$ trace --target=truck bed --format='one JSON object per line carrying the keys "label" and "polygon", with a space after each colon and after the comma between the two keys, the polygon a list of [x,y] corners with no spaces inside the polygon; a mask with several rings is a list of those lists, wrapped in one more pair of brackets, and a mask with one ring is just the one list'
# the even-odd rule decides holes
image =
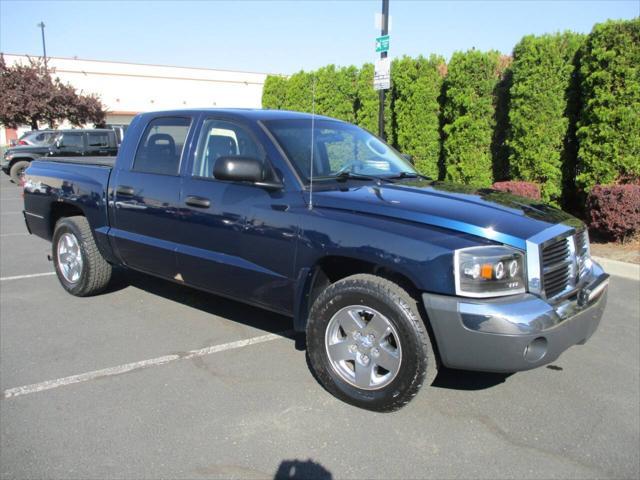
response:
{"label": "truck bed", "polygon": [[116,156],[82,156],[78,157],[47,157],[37,158],[40,162],[44,161],[61,163],[65,163],[87,165],[104,166],[112,168],[115,164]]}

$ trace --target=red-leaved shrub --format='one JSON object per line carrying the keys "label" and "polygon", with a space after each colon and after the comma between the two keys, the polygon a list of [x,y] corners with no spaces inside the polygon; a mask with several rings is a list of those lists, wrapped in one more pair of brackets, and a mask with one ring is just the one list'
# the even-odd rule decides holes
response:
{"label": "red-leaved shrub", "polygon": [[589,228],[596,233],[608,238],[622,241],[640,231],[640,185],[633,184],[606,186],[596,185],[591,191],[587,199],[587,208],[589,224]]}
{"label": "red-leaved shrub", "polygon": [[492,187],[493,189],[510,193],[516,195],[536,200],[541,200],[541,193],[539,185],[531,182],[519,181],[503,181],[501,182],[495,182]]}

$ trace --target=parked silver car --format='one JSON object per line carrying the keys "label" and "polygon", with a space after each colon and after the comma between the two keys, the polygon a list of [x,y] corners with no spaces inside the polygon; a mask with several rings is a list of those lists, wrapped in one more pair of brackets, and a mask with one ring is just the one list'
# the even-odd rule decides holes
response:
{"label": "parked silver car", "polygon": [[58,132],[57,130],[36,130],[24,133],[19,139],[11,142],[11,146],[23,146],[28,145],[35,146],[39,146],[47,144]]}

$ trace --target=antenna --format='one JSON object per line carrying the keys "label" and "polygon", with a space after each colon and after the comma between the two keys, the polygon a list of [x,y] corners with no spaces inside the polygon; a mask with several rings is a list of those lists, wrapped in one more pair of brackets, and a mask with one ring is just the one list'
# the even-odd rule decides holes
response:
{"label": "antenna", "polygon": [[315,134],[315,93],[316,79],[314,73],[313,77],[312,90],[312,105],[311,128],[311,138],[310,161],[310,192],[308,209],[311,210],[313,207],[313,178],[314,156]]}

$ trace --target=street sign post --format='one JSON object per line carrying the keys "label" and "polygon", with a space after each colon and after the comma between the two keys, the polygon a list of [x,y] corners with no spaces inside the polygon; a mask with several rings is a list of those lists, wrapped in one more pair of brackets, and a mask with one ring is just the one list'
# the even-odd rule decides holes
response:
{"label": "street sign post", "polygon": [[388,57],[389,43],[389,0],[382,0],[381,27],[381,31],[380,35],[376,40],[376,52],[380,52],[380,60],[376,63],[374,75],[374,88],[378,91],[379,95],[378,128],[379,135],[383,140],[386,139],[385,130],[384,112],[385,100],[385,91],[391,87],[390,74],[390,62]]}
{"label": "street sign post", "polygon": [[390,36],[388,35],[383,35],[376,38],[376,53],[384,53],[388,52],[390,44]]}
{"label": "street sign post", "polygon": [[391,66],[390,58],[386,57],[376,60],[375,64],[374,75],[374,90],[386,90],[391,87],[390,64]]}

